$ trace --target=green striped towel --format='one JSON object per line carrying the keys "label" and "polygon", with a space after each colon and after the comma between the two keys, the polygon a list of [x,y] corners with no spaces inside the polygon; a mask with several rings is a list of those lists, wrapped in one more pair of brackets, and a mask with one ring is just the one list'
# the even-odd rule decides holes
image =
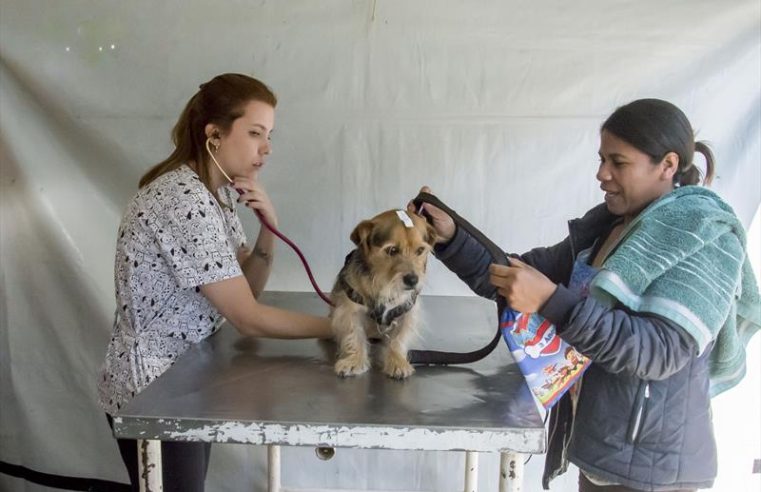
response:
{"label": "green striped towel", "polygon": [[710,356],[711,397],[734,386],[745,375],[745,348],[750,338],[761,327],[761,296],[746,253],[745,231],[731,207],[712,191],[698,186],[686,186],[678,188],[651,204],[628,225],[616,247],[590,285],[592,295],[612,304],[615,299],[633,311],[657,314],[678,324],[697,342],[701,354],[712,340],[717,340]]}

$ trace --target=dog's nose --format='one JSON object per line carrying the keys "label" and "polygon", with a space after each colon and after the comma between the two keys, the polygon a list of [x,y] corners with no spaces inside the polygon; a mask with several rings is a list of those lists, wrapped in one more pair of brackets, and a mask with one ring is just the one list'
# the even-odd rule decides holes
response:
{"label": "dog's nose", "polygon": [[404,276],[403,279],[404,284],[408,286],[409,287],[413,287],[417,284],[419,279],[417,275],[413,273],[411,273]]}

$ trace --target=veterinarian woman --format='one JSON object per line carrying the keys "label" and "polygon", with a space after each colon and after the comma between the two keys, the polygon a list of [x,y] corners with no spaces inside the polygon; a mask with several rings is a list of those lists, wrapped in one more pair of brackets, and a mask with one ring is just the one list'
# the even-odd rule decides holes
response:
{"label": "veterinarian woman", "polygon": [[[270,134],[274,123],[275,96],[262,82],[244,75],[224,73],[201,85],[199,91],[189,100],[172,132],[175,149],[169,157],[149,170],[139,182],[139,190],[128,205],[118,231],[115,264],[115,278],[117,309],[111,339],[99,381],[99,400],[109,418],[175,362],[186,350],[215,332],[224,316],[242,335],[281,338],[329,337],[331,333],[328,319],[289,312],[260,304],[256,300],[266,284],[273,260],[274,236],[263,226],[250,250],[236,208],[236,202],[261,213],[270,224],[277,225],[276,212],[258,176],[271,150]],[[203,491],[211,444],[162,442],[162,454],[165,491]],[[117,439],[134,490],[139,490],[136,440]]]}
{"label": "veterinarian woman", "polygon": [[[758,289],[746,257],[744,229],[729,206],[711,191],[697,185],[701,177],[692,160],[695,150],[707,159],[706,185],[714,175],[713,155],[704,143],[694,142],[692,127],[680,109],[663,100],[643,99],[618,108],[601,126],[597,177],[606,202],[569,223],[569,235],[561,242],[511,259],[511,267],[493,265],[488,253],[439,209],[425,205],[443,242],[436,247],[435,254],[479,295],[492,298],[498,293],[517,311],[538,312],[555,323],[560,336],[593,361],[576,390],[568,392],[553,409],[549,429],[549,444],[543,483],[547,489],[550,480],[567,469],[566,459],[579,467],[579,491],[677,491],[711,487],[717,471],[716,448],[712,430],[710,396],[735,384],[744,374],[744,344],[758,328],[761,308]],[[569,284],[589,287],[572,289]]]}

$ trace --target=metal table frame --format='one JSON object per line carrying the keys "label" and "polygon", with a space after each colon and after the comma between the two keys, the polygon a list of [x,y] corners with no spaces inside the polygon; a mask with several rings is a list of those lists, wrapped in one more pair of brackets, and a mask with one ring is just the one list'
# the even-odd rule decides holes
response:
{"label": "metal table frame", "polygon": [[[306,340],[298,341],[266,340],[241,337],[229,326],[187,351],[172,367],[126,405],[114,419],[114,436],[138,440],[140,491],[162,491],[161,440],[255,444],[268,446],[268,480],[270,492],[281,492],[280,445],[413,450],[465,451],[464,492],[477,491],[478,452],[500,452],[499,492],[521,491],[524,454],[545,451],[545,430],[535,402],[508,351],[502,345],[483,361],[460,367],[421,367],[406,381],[390,380],[375,369],[359,377],[343,379],[334,376],[335,343],[324,341]],[[422,296],[423,332],[417,348],[470,351],[487,343],[497,326],[494,304],[474,297]],[[267,304],[323,315],[327,310],[314,293],[271,292],[261,299]]]}

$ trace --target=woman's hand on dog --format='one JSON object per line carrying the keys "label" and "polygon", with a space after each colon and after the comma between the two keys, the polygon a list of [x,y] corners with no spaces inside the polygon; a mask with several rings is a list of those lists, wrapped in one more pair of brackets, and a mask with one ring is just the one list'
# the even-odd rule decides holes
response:
{"label": "woman's hand on dog", "polygon": [[[423,203],[418,211],[411,200],[407,206],[408,212],[415,213],[422,215],[424,211],[430,219],[429,221],[436,231],[437,235],[436,242],[441,243],[449,242],[455,235],[456,229],[454,222],[450,216],[438,208],[427,203]],[[419,192],[432,193],[428,186],[423,186]]]}
{"label": "woman's hand on dog", "polygon": [[235,177],[232,184],[233,188],[242,192],[238,198],[238,202],[253,210],[260,212],[266,221],[274,227],[277,227],[277,218],[274,207],[263,185],[256,179],[245,177]]}
{"label": "woman's hand on dog", "polygon": [[494,264],[489,266],[490,278],[490,283],[497,288],[498,293],[506,299],[510,307],[518,312],[531,313],[537,312],[555,292],[557,286],[539,271],[515,258],[510,257],[510,266]]}

